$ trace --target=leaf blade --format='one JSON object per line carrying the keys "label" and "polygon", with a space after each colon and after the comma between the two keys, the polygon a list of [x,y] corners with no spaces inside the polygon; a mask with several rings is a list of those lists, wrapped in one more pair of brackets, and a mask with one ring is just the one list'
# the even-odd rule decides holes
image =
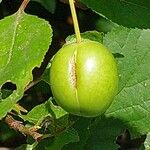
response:
{"label": "leaf blade", "polygon": [[[114,0],[103,0],[99,1],[95,0],[79,0],[88,6],[90,8],[95,11],[99,14],[101,14],[105,16],[114,22],[127,27],[132,27],[145,28],[149,28],[150,26],[150,12],[149,14],[150,8],[150,1],[148,0],[144,1],[136,0],[120,0],[122,1]],[[144,17],[143,15],[144,13]]]}
{"label": "leaf blade", "polygon": [[124,56],[125,57],[120,58],[120,57],[117,58],[118,64],[119,73],[120,77],[119,92],[109,109],[106,111],[105,115],[108,117],[112,117],[117,118],[121,120],[128,125],[132,127],[138,132],[143,133],[147,132],[150,128],[149,127],[150,120],[148,119],[150,115],[149,109],[148,109],[150,105],[150,94],[149,96],[150,90],[150,73],[149,69],[150,61],[150,53],[149,49],[150,45],[148,41],[149,41],[150,34],[150,30],[130,29],[119,27],[114,30],[106,35],[104,38],[104,44],[111,49],[113,53],[118,53]]}
{"label": "leaf blade", "polygon": [[8,17],[7,17],[0,21],[0,37],[1,39],[0,44],[1,48],[0,53],[1,57],[0,58],[0,88],[6,82],[11,82],[17,85],[17,90],[13,92],[10,96],[0,102],[0,119],[5,116],[7,112],[9,112],[17,101],[23,96],[24,90],[24,89],[31,80],[32,82],[32,70],[35,66],[39,67],[42,61],[51,41],[52,33],[51,26],[45,21],[35,16],[25,14],[25,13],[20,14],[19,12],[18,12]]}

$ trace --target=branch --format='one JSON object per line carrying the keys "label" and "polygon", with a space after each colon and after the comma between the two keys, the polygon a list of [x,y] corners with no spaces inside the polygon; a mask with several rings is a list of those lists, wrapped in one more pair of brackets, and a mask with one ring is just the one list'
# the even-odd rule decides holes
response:
{"label": "branch", "polygon": [[34,81],[32,81],[25,87],[24,91],[26,91],[41,81],[39,78],[38,80]]}
{"label": "branch", "polygon": [[43,135],[37,132],[38,128],[36,127],[26,127],[21,123],[23,122],[15,120],[12,116],[8,115],[7,115],[4,121],[9,125],[9,127],[13,129],[22,133],[22,134],[32,136],[33,138],[34,139],[38,141],[42,139],[43,137]]}

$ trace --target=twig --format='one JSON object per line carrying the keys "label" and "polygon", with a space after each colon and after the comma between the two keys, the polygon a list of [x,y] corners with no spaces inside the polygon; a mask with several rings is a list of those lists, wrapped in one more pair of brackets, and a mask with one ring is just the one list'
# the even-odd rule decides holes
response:
{"label": "twig", "polygon": [[26,127],[21,123],[23,122],[15,120],[12,116],[8,115],[4,118],[6,119],[4,120],[9,126],[11,128],[22,133],[22,134],[32,136],[33,138],[34,139],[38,141],[42,139],[43,135],[37,132],[37,128],[35,127]]}
{"label": "twig", "polygon": [[32,81],[25,87],[24,91],[26,91],[41,81],[39,78],[38,80]]}

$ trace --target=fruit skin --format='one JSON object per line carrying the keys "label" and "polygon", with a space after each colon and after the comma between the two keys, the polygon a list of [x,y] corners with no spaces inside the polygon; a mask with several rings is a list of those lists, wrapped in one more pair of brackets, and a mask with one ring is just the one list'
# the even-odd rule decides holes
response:
{"label": "fruit skin", "polygon": [[81,116],[90,117],[94,117],[103,114],[108,108],[112,102],[114,97],[117,93],[118,89],[118,78],[117,67],[116,62],[113,56],[108,50],[108,49],[101,44],[97,42],[88,40],[85,40],[80,43],[73,43],[66,45],[59,50],[56,54],[52,62],[50,72],[50,83],[53,95],[56,101],[62,108],[71,113]]}

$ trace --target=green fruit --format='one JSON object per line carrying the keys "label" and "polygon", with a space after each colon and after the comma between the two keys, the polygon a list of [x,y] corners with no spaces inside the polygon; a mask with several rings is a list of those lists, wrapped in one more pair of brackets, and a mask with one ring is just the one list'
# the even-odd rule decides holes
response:
{"label": "green fruit", "polygon": [[50,81],[52,92],[58,104],[67,111],[73,114],[89,117],[93,117],[101,114],[105,112],[111,104],[114,97],[117,93],[118,87],[118,78],[116,62],[112,54],[108,50],[108,49],[101,44],[94,41],[86,40],[79,43],[73,43],[66,45],[58,51],[53,60],[50,71]]}

